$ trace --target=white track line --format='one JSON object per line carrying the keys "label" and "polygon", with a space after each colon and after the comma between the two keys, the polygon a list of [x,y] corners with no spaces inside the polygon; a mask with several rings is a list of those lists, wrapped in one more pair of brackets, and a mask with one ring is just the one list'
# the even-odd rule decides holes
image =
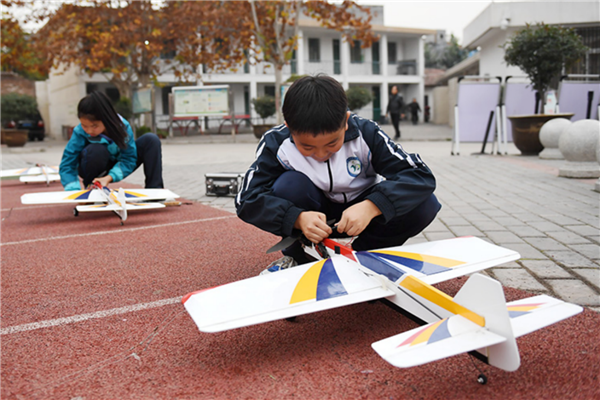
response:
{"label": "white track line", "polygon": [[0,246],[4,246],[24,244],[54,240],[69,239],[78,237],[82,237],[129,232],[143,230],[173,226],[212,221],[233,218],[237,218],[236,214],[230,216],[216,217],[170,223],[133,228],[126,228],[118,230],[108,231],[104,231],[70,235],[58,236],[53,236],[45,238],[34,239],[12,242],[0,243]]}
{"label": "white track line", "polygon": [[110,317],[111,316],[122,314],[174,304],[181,302],[181,297],[174,297],[176,298],[165,299],[157,301],[116,308],[92,313],[82,314],[69,317],[61,318],[14,326],[0,329],[0,335],[4,335],[9,334],[34,330],[45,328],[70,324],[81,322],[93,319]]}

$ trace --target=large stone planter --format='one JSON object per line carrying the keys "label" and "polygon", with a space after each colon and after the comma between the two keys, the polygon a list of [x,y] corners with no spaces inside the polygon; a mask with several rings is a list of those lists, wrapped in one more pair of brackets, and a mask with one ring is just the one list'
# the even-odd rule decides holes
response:
{"label": "large stone planter", "polygon": [[28,130],[17,129],[1,128],[1,134],[2,138],[1,139],[3,144],[5,144],[9,147],[23,147],[27,143],[28,139]]}
{"label": "large stone planter", "polygon": [[266,132],[274,126],[270,124],[253,124],[253,131],[256,138],[261,139],[264,133]]}
{"label": "large stone planter", "polygon": [[571,113],[566,114],[541,114],[531,115],[511,116],[507,117],[511,120],[513,142],[517,148],[524,155],[537,155],[544,149],[539,137],[539,133],[542,126],[549,120],[557,118],[563,118],[570,119],[575,114]]}

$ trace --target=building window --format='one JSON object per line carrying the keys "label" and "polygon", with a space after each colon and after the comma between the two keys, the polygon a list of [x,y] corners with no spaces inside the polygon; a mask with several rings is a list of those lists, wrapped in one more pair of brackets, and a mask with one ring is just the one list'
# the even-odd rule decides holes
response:
{"label": "building window", "polygon": [[163,115],[170,115],[169,104],[169,94],[172,93],[172,86],[166,86],[161,89],[162,105],[162,111]]}
{"label": "building window", "polygon": [[275,86],[273,85],[266,85],[264,88],[264,94],[270,96],[275,97]]}
{"label": "building window", "polygon": [[353,40],[353,46],[351,46],[350,51],[350,59],[351,63],[362,63],[362,50],[360,46],[361,42],[357,40]]}
{"label": "building window", "polygon": [[388,42],[387,44],[388,60],[388,64],[392,65],[397,63],[397,46],[396,42]]}
{"label": "building window", "polygon": [[309,62],[320,62],[320,43],[318,38],[310,38],[308,39],[309,51]]}
{"label": "building window", "polygon": [[334,70],[334,74],[338,74],[337,75],[341,74],[341,67],[340,46],[340,40],[338,39],[333,39],[333,52]]}

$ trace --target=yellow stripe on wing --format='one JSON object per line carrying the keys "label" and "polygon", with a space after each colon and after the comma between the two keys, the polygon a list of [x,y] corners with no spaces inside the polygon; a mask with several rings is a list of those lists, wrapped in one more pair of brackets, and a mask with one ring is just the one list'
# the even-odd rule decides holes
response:
{"label": "yellow stripe on wing", "polygon": [[485,326],[485,318],[457,303],[451,297],[426,283],[413,276],[408,276],[400,282],[400,286],[401,286],[454,314],[460,315],[480,326]]}
{"label": "yellow stripe on wing", "polygon": [[375,253],[387,254],[410,259],[429,263],[437,265],[444,267],[451,268],[461,265],[465,264],[465,262],[457,260],[434,256],[427,255],[418,253],[405,252],[389,250],[376,250]]}
{"label": "yellow stripe on wing", "polygon": [[290,304],[292,304],[312,299],[316,299],[317,287],[319,277],[323,266],[326,260],[321,261],[316,263],[306,271],[299,281],[291,297]]}

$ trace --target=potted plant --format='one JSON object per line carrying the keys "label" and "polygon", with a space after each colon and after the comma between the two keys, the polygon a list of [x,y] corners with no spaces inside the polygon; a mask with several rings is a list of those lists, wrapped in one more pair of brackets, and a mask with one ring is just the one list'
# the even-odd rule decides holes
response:
{"label": "potted plant", "polygon": [[265,124],[265,119],[274,115],[276,111],[275,102],[275,97],[268,95],[264,95],[266,96],[258,97],[252,100],[252,104],[254,105],[255,111],[259,114],[263,121],[263,124],[254,124],[253,127],[254,134],[259,140],[265,132],[269,130],[273,126],[270,124]]}
{"label": "potted plant", "polygon": [[523,154],[537,154],[544,148],[539,139],[539,131],[545,122],[553,118],[571,118],[573,114],[543,114],[545,107],[539,107],[540,100],[545,101],[547,92],[551,89],[556,89],[563,67],[567,68],[583,56],[587,48],[573,29],[556,26],[552,26],[541,23],[534,26],[527,25],[525,29],[519,31],[507,42],[503,46],[505,52],[504,59],[507,64],[519,67],[528,77],[536,93],[535,115],[508,116],[511,121],[514,144]]}
{"label": "potted plant", "polygon": [[362,87],[358,86],[354,86],[346,90],[346,94],[348,103],[348,107],[353,111],[357,110],[363,107],[372,101],[372,96],[370,91]]}
{"label": "potted plant", "polygon": [[2,125],[1,132],[1,141],[9,147],[20,147],[25,145],[28,139],[29,130],[25,129],[15,129],[19,121],[26,120],[38,115],[37,101],[34,97],[27,95],[15,93],[10,93],[1,96],[1,121]]}

